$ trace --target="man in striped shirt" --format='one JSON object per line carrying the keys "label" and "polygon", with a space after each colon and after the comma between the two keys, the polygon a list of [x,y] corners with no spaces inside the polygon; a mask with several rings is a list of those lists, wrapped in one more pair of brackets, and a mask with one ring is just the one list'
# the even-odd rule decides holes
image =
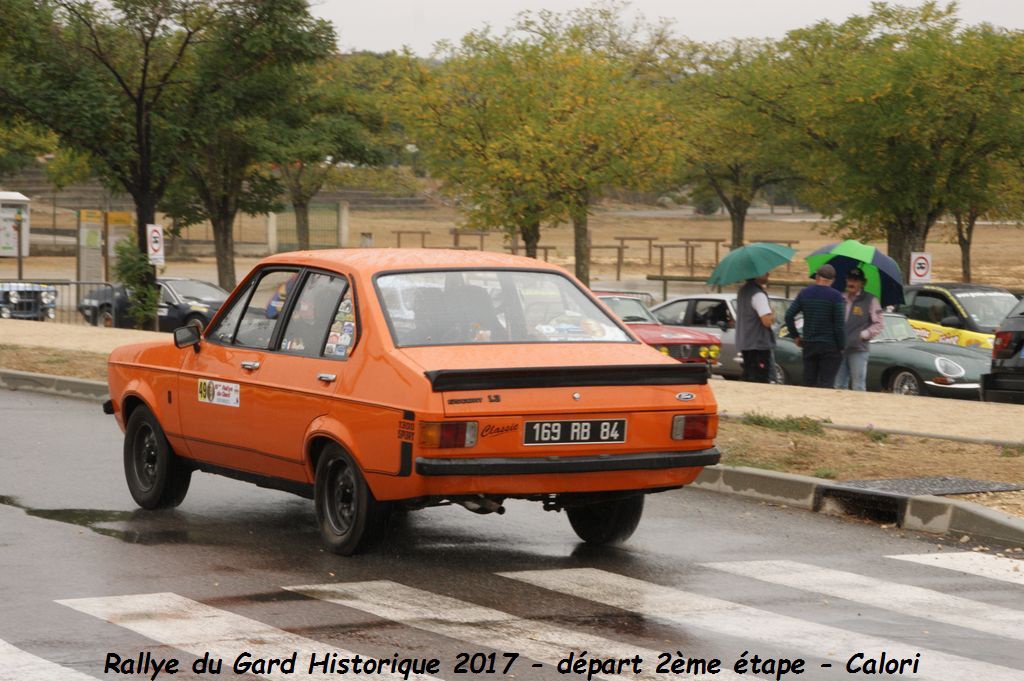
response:
{"label": "man in striped shirt", "polygon": [[[785,322],[791,338],[802,348],[805,386],[833,388],[841,360],[846,338],[845,327],[845,302],[842,294],[832,286],[836,276],[835,268],[827,263],[818,268],[814,275],[815,283],[803,289],[786,311]],[[796,316],[803,314],[802,332],[795,325]]]}

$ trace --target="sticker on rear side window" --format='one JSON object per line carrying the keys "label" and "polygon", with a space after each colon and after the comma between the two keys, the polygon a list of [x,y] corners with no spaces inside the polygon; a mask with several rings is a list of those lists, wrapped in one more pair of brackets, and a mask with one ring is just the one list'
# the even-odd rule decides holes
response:
{"label": "sticker on rear side window", "polygon": [[222,382],[200,379],[198,382],[198,400],[201,402],[235,407],[239,407],[240,401],[240,388],[239,384]]}

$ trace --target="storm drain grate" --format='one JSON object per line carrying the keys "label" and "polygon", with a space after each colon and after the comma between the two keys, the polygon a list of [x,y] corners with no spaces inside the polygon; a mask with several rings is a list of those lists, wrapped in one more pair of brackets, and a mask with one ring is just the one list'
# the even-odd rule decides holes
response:
{"label": "storm drain grate", "polygon": [[992,481],[977,480],[951,476],[936,476],[894,479],[864,480],[844,481],[835,486],[875,491],[881,491],[912,496],[925,495],[945,495],[1024,490],[1024,484],[1016,484]]}

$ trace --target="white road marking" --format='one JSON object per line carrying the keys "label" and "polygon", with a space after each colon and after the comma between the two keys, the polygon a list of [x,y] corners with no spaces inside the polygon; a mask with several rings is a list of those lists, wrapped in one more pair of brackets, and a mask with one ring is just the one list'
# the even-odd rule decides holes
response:
{"label": "white road marking", "polygon": [[511,572],[498,574],[544,588],[639,613],[648,617],[664,620],[684,628],[696,627],[743,639],[753,640],[784,650],[795,649],[833,662],[833,671],[844,670],[847,660],[856,653],[863,652],[867,658],[876,658],[884,651],[888,658],[907,659],[920,652],[920,664],[917,676],[910,673],[908,668],[902,676],[939,681],[951,679],[985,679],[989,681],[1020,681],[1022,671],[882,638],[815,623],[695,593],[683,591],[592,568]]}
{"label": "white road marking", "polygon": [[[249,618],[212,607],[172,593],[151,594],[62,600],[58,602],[76,610],[107,621],[169,646],[200,656],[207,652],[224,660],[223,674],[232,674],[231,667],[237,657],[244,652],[252,653],[252,658],[280,658],[298,652],[294,675],[277,672],[260,674],[259,678],[285,681],[307,675],[312,653],[320,660],[334,653],[340,658],[352,658],[356,653],[326,645],[311,639],[284,631]],[[399,680],[404,677],[397,673],[377,673],[374,678]],[[436,677],[412,674],[409,678],[427,681]],[[321,675],[318,667],[314,674]]]}
{"label": "white road marking", "polygon": [[[525,657],[554,666],[571,652],[588,651],[588,659],[601,658],[627,659],[638,655],[643,659],[642,674],[623,671],[623,676],[641,679],[663,679],[666,675],[654,673],[659,654],[676,650],[656,651],[536,620],[524,619],[502,611],[485,607],[389,581],[381,581],[284,587],[289,590],[326,601],[366,612],[426,631],[504,652],[517,652]],[[531,663],[520,658],[509,671],[520,678]],[[715,678],[741,678],[736,673],[724,669]],[[500,672],[505,661],[499,657],[495,667]],[[676,678],[696,678],[685,674],[672,674]]]}
{"label": "white road marking", "polygon": [[1024,560],[1010,558],[975,552],[956,552],[954,553],[937,553],[894,555],[887,556],[888,558],[917,563],[928,566],[957,571],[986,578],[1024,585]]}
{"label": "white road marking", "polygon": [[0,639],[0,681],[95,681],[94,677],[60,665],[26,652]]}
{"label": "white road marking", "polygon": [[790,561],[781,560],[708,563],[707,567],[762,581],[860,603],[913,616],[1009,638],[1024,640],[1024,611],[986,604],[928,589]]}

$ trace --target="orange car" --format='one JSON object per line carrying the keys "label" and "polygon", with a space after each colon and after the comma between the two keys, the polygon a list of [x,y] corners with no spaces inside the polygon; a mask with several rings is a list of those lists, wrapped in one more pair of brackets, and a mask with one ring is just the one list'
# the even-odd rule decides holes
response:
{"label": "orange car", "polygon": [[235,290],[204,332],[191,325],[176,330],[173,341],[120,346],[109,358],[110,401],[104,405],[125,431],[124,462],[128,487],[137,504],[148,509],[177,506],[185,497],[193,470],[217,473],[313,498],[323,540],[336,553],[348,555],[383,535],[390,510],[455,502],[476,513],[502,512],[504,499],[525,498],[542,502],[546,510],[565,510],[575,532],[588,543],[610,543],[628,538],[639,522],[645,494],[681,487],[720,457],[714,445],[718,416],[704,365],[683,365],[642,343],[575,279],[558,267],[516,256],[465,251],[360,249],[280,254],[264,259]]}

